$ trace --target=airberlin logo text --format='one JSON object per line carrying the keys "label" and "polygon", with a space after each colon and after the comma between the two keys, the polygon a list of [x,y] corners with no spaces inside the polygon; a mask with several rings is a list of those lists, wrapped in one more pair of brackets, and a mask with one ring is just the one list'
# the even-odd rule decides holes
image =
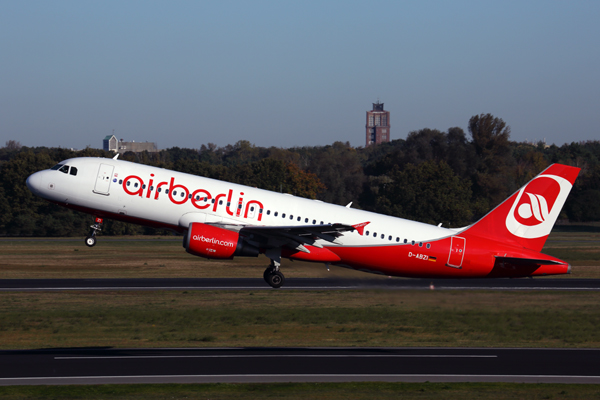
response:
{"label": "airberlin logo text", "polygon": [[195,235],[192,237],[194,241],[199,241],[216,245],[228,247],[234,247],[234,243],[232,242],[218,240],[214,238],[209,238],[205,237],[202,235]]}
{"label": "airberlin logo text", "polygon": [[[261,221],[262,217],[263,205],[260,201],[252,200],[247,201],[244,209],[244,193],[240,192],[236,205],[232,204],[233,190],[230,189],[227,194],[221,193],[214,196],[206,189],[197,189],[192,191],[185,186],[180,184],[175,184],[175,178],[171,177],[169,182],[154,182],[154,174],[151,174],[147,185],[141,177],[133,175],[124,178],[122,185],[124,191],[129,195],[143,197],[150,199],[158,200],[160,195],[167,196],[171,202],[177,205],[182,205],[189,201],[195,208],[203,210],[211,210],[215,213],[219,206],[225,207],[225,210],[230,216],[241,217],[243,211],[243,218],[253,217],[253,212],[258,212],[258,221]],[[226,204],[223,206],[223,201],[226,197]]]}

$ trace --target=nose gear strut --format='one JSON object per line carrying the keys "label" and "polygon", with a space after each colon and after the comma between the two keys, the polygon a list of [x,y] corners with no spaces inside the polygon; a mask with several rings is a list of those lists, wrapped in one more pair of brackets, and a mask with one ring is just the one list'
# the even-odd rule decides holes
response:
{"label": "nose gear strut", "polygon": [[89,235],[87,236],[85,240],[85,244],[89,247],[93,247],[96,243],[96,235],[98,231],[101,231],[101,227],[103,222],[102,218],[97,217],[95,218],[95,222],[94,224],[90,226],[91,230]]}

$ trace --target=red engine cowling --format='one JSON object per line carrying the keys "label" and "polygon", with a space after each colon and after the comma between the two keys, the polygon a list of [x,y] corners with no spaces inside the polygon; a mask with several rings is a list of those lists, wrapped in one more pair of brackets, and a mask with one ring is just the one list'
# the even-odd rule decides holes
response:
{"label": "red engine cowling", "polygon": [[202,223],[191,223],[183,243],[184,247],[188,253],[198,256],[214,259],[230,259],[236,256],[251,256],[256,257],[259,253],[259,249],[247,243],[240,237],[238,232],[231,231]]}

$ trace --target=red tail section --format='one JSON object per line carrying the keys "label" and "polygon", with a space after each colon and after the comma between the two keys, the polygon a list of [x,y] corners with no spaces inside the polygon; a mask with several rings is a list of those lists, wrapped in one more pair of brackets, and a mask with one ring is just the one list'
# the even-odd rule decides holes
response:
{"label": "red tail section", "polygon": [[537,176],[480,220],[466,230],[467,233],[503,242],[510,242],[535,251],[541,251],[578,175],[580,168],[557,164],[553,164]]}

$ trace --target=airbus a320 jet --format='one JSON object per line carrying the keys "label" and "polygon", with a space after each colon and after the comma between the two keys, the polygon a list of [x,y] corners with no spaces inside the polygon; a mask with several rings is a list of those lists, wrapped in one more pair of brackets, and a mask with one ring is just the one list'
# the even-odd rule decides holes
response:
{"label": "airbus a320 jet", "polygon": [[140,164],[120,160],[113,158],[71,158],[49,169],[34,173],[27,180],[27,186],[35,194],[53,203],[95,216],[95,222],[85,242],[90,247],[96,244],[96,234],[105,218],[172,230],[183,234],[183,246],[189,254],[212,259],[231,259],[238,256],[254,257],[264,253],[271,261],[264,273],[264,280],[275,289],[284,284],[284,276],[280,270],[282,258],[329,264],[383,275],[422,278],[464,278],[527,277],[570,273],[571,266],[566,262],[540,252],[581,169],[554,163],[474,224],[461,229],[451,229],[322,202]]}

